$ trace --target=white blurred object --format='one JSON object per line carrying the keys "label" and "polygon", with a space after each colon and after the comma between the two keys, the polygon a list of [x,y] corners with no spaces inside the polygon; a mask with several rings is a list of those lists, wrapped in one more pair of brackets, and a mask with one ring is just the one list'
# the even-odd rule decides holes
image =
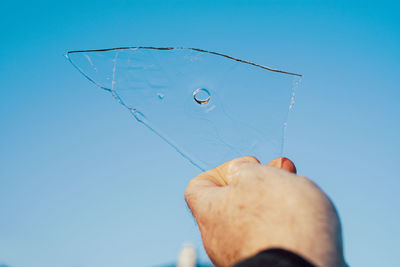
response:
{"label": "white blurred object", "polygon": [[196,267],[196,253],[192,245],[184,245],[182,249],[179,254],[178,259],[177,267]]}

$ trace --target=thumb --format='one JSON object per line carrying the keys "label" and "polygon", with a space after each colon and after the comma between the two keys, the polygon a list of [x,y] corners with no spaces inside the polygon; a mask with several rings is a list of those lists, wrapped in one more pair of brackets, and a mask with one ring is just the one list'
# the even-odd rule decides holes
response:
{"label": "thumb", "polygon": [[197,176],[190,181],[185,191],[185,199],[189,207],[195,216],[196,208],[200,205],[204,205],[215,198],[213,197],[220,192],[221,187],[227,186],[231,183],[229,177],[237,171],[243,164],[250,163],[261,163],[255,157],[249,156],[245,156],[243,157],[237,158],[224,163],[212,169],[202,173]]}

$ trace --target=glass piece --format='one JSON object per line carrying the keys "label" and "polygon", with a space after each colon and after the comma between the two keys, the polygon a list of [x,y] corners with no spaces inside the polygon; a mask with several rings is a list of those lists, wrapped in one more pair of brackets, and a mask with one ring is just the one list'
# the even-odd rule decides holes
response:
{"label": "glass piece", "polygon": [[186,159],[203,171],[216,166],[226,161],[240,156],[249,155],[255,156],[263,162],[267,162],[273,158],[282,155],[288,115],[294,103],[294,93],[301,75],[273,69],[229,56],[200,49],[187,48],[124,47],[111,49],[71,51],[66,55],[69,60],[87,79],[108,92],[123,106],[128,109],[137,120],[170,145]]}

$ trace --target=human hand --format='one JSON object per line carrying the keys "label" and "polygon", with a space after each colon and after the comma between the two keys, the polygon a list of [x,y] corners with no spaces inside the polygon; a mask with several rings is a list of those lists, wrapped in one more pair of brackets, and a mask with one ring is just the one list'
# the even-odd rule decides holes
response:
{"label": "human hand", "polygon": [[341,231],[339,218],[333,205],[327,196],[317,185],[307,178],[294,174],[297,170],[289,159],[279,158],[272,161],[267,166],[263,165],[254,157],[247,156],[229,161],[213,169],[200,174],[191,181],[185,191],[185,199],[198,224],[206,251],[213,263],[217,266],[230,266],[265,249],[274,248],[281,248],[289,250],[300,255],[318,266],[330,267],[345,266],[342,249]]}

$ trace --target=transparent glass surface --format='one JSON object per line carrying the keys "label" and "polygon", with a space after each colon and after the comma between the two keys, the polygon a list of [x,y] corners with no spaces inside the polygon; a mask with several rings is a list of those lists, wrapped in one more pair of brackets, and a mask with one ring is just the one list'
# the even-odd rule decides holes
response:
{"label": "transparent glass surface", "polygon": [[67,58],[86,78],[108,92],[142,124],[169,144],[186,159],[202,170],[214,167],[228,160],[245,155],[252,155],[264,162],[282,155],[288,114],[294,103],[294,92],[301,75],[273,69],[225,55],[200,49],[186,48],[125,47],[99,50],[71,51],[67,53]]}

